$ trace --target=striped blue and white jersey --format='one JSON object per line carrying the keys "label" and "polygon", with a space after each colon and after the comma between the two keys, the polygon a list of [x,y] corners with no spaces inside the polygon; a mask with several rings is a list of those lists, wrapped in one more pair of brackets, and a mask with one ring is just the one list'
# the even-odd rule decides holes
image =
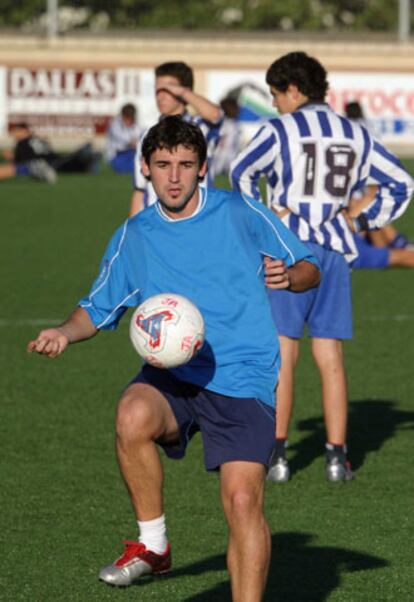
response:
{"label": "striped blue and white jersey", "polygon": [[233,188],[260,199],[259,182],[261,175],[267,179],[267,203],[283,216],[282,220],[301,240],[318,243],[325,248],[340,252],[350,263],[357,255],[357,250],[347,221],[342,213],[355,193],[362,190],[367,183],[376,183],[379,187],[376,198],[362,213],[369,229],[378,228],[401,215],[409,202],[413,189],[413,181],[397,158],[372,137],[364,127],[333,112],[327,104],[306,104],[296,111],[266,122],[256,135],[233,162],[230,175]]}
{"label": "striped blue and white jersey", "polygon": [[127,220],[111,239],[102,261],[100,273],[90,292],[80,303],[98,329],[114,329],[127,308],[138,305],[152,295],[168,292],[184,295],[197,305],[204,317],[206,328],[206,340],[198,354],[187,364],[170,370],[177,378],[225,395],[237,397],[256,397],[270,405],[274,405],[274,394],[280,361],[278,339],[270,309],[263,273],[263,257],[268,256],[282,259],[288,267],[301,260],[318,263],[311,251],[290,232],[272,212],[260,203],[230,191],[205,188],[200,190],[200,201],[197,211],[187,218],[173,220],[166,215],[158,203]]}
{"label": "striped blue and white jersey", "polygon": [[131,125],[126,125],[120,115],[111,120],[106,135],[106,158],[108,162],[113,160],[119,152],[134,148],[138,142],[141,136],[141,128],[136,122]]}
{"label": "striped blue and white jersey", "polygon": [[[201,130],[206,140],[207,146],[207,157],[209,167],[205,183],[210,186],[213,182],[214,160],[214,154],[220,139],[220,130],[223,120],[223,115],[218,122],[213,123],[206,121],[202,117],[185,112],[182,116],[183,120],[197,125]],[[137,145],[134,164],[134,189],[144,191],[144,207],[148,207],[157,201],[157,197],[153,187],[141,172],[142,146],[143,141],[150,128],[148,128],[143,134]]]}

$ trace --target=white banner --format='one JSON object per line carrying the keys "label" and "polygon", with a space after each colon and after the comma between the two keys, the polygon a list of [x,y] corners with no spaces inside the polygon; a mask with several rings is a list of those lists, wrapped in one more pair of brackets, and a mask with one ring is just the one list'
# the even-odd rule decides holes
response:
{"label": "white banner", "polygon": [[368,120],[376,134],[386,142],[401,142],[414,143],[414,75],[405,73],[335,73],[329,75],[330,87],[328,101],[335,110],[341,113],[346,103],[350,101],[358,101],[361,105],[365,116]]}
{"label": "white banner", "polygon": [[[330,84],[327,100],[337,113],[343,114],[345,104],[350,101],[359,101],[366,117],[375,134],[387,143],[400,143],[414,145],[414,74],[400,73],[391,73],[331,72],[328,77]],[[271,110],[271,99],[265,79],[265,72],[256,70],[213,70],[208,73],[207,80],[207,94],[210,99],[218,102],[229,93],[240,87],[244,88],[247,105],[253,107],[257,105],[258,111],[264,115],[266,110]]]}
{"label": "white banner", "polygon": [[6,134],[7,128],[7,118],[6,107],[7,103],[6,84],[6,71],[5,67],[0,66],[0,135]]}
{"label": "white banner", "polygon": [[[0,66],[0,133],[4,134],[11,122],[26,121],[36,128],[37,133],[71,136],[84,135],[89,137],[104,133],[110,118],[118,113],[123,104],[130,101],[137,106],[139,123],[145,128],[155,122],[158,116],[154,95],[154,69],[119,68],[115,69],[35,68],[24,67],[6,68]],[[329,74],[330,88],[327,99],[336,112],[343,113],[345,103],[351,100],[359,101],[374,132],[387,143],[414,145],[414,74],[391,73],[333,72]],[[218,102],[230,93],[237,96],[243,107],[243,116],[250,136],[261,122],[254,120],[275,115],[265,78],[265,72],[261,70],[240,70],[207,70],[205,76],[205,89],[200,91],[213,101]]]}
{"label": "white banner", "polygon": [[1,107],[6,107],[6,111],[0,114],[0,125],[3,121],[3,133],[7,125],[21,121],[25,121],[35,128],[38,134],[73,136],[81,135],[91,137],[105,132],[109,120],[118,113],[123,104],[129,102],[136,104],[139,122],[145,124],[153,123],[158,118],[154,98],[154,75],[152,69],[89,69],[41,68],[35,69],[18,67],[2,71],[7,102],[1,103]]}

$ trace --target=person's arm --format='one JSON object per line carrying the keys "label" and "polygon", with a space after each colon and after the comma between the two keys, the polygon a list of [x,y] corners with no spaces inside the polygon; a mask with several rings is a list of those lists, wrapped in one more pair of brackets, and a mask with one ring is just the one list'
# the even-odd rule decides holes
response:
{"label": "person's arm", "polygon": [[265,257],[264,261],[265,265],[265,283],[268,288],[276,290],[281,289],[288,289],[294,292],[300,292],[314,287],[318,285],[320,280],[320,273],[316,265],[305,260],[301,260],[290,267],[286,267],[285,263],[281,260],[273,260],[269,257]]}
{"label": "person's arm", "polygon": [[239,199],[243,202],[245,209],[243,213],[244,224],[253,236],[257,244],[260,254],[263,259],[264,281],[267,287],[273,289],[288,289],[295,292],[302,291],[317,285],[320,279],[320,271],[318,261],[308,247],[304,245],[294,233],[290,231],[272,211],[258,202],[244,195],[235,195],[234,200]]}
{"label": "person's arm", "polygon": [[190,105],[195,111],[199,115],[206,121],[213,123],[219,122],[222,118],[223,114],[220,107],[203,96],[195,92],[189,88],[184,87],[180,85],[167,85],[162,87],[174,96],[175,96],[183,100],[185,104]]}
{"label": "person's arm", "polygon": [[374,141],[373,148],[370,155],[369,183],[378,185],[378,190],[373,201],[365,208],[361,212],[357,219],[362,230],[371,230],[381,228],[402,215],[407,208],[414,190],[414,181],[402,165],[397,157],[377,141]]}
{"label": "person's arm", "polygon": [[236,158],[232,161],[229,175],[232,188],[237,191],[248,195],[256,200],[260,200],[259,180],[263,174],[268,180],[274,176],[274,163],[276,156],[279,151],[279,147],[275,133],[270,127],[265,125],[258,132]]}
{"label": "person's arm", "polygon": [[93,324],[87,312],[82,308],[76,308],[70,315],[59,327],[42,330],[34,340],[30,341],[27,347],[27,351],[31,353],[36,352],[50,358],[54,358],[64,352],[68,345],[74,343],[91,338],[99,331]]}
{"label": "person's arm", "polygon": [[357,218],[362,212],[365,209],[375,200],[376,195],[378,191],[378,186],[370,184],[366,186],[364,190],[363,195],[359,197],[352,197],[346,210],[349,217],[353,218]]}
{"label": "person's arm", "polygon": [[132,217],[141,211],[144,207],[144,196],[145,194],[143,190],[134,189],[133,194],[132,193],[129,215],[129,217]]}
{"label": "person's arm", "polygon": [[4,149],[2,153],[5,160],[6,159],[8,161],[14,161],[15,155],[14,151],[11,149]]}
{"label": "person's arm", "polygon": [[358,197],[354,196],[350,201],[347,208],[343,209],[342,212],[347,221],[348,225],[353,232],[358,232],[362,230],[362,226],[365,222],[364,218],[360,219],[361,213],[371,205],[375,200],[379,187],[371,184],[366,186],[362,196]]}

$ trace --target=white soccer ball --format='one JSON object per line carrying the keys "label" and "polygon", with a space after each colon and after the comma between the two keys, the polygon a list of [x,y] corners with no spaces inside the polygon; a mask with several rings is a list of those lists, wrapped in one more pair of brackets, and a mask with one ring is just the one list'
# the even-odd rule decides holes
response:
{"label": "white soccer ball", "polygon": [[136,308],[130,322],[130,339],[136,351],[145,361],[159,368],[173,368],[186,363],[193,357],[203,345],[205,329],[203,316],[195,305],[185,297],[172,293],[164,293],[149,298]]}

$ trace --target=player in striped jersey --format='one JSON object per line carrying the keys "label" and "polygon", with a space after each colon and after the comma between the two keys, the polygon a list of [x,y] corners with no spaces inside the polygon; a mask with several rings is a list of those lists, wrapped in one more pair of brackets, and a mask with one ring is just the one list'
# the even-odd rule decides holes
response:
{"label": "player in striped jersey", "polygon": [[[169,62],[158,65],[155,69],[155,91],[157,107],[160,113],[160,118],[172,115],[181,115],[184,120],[198,125],[203,133],[207,143],[207,150],[209,162],[209,173],[207,183],[211,183],[209,179],[212,175],[213,154],[219,140],[219,134],[223,119],[223,114],[220,107],[193,91],[194,79],[192,69],[184,62]],[[134,215],[146,207],[155,203],[157,198],[152,185],[142,173],[141,168],[142,157],[141,152],[142,142],[148,132],[146,129],[138,144],[135,157],[134,178],[134,185],[135,189],[131,199],[130,216]],[[187,110],[188,104],[198,113],[192,116]]]}
{"label": "player in striped jersey", "polygon": [[[270,294],[274,317],[281,338],[282,368],[277,394],[278,414],[275,462],[269,474],[270,480],[283,481],[289,479],[289,468],[284,454],[293,402],[294,372],[299,353],[299,341],[306,323],[312,342],[312,352],[321,376],[323,404],[327,434],[327,454],[326,477],[332,481],[350,480],[352,475],[346,456],[347,402],[347,385],[342,353],[342,339],[352,338],[351,286],[349,265],[357,255],[352,228],[372,229],[380,227],[401,215],[408,204],[413,188],[413,182],[396,157],[371,137],[366,129],[333,112],[325,102],[328,84],[326,71],[318,61],[302,52],[295,52],[284,56],[274,62],[267,71],[266,80],[281,118],[267,121],[232,164],[231,179],[234,188],[258,199],[260,195],[258,185],[261,175],[267,180],[267,201],[287,226],[312,249],[321,262],[323,277],[319,288],[299,295],[283,291]],[[378,186],[378,190],[367,187],[367,203],[361,200],[359,213],[351,219],[346,210],[354,194],[372,182]]]}

